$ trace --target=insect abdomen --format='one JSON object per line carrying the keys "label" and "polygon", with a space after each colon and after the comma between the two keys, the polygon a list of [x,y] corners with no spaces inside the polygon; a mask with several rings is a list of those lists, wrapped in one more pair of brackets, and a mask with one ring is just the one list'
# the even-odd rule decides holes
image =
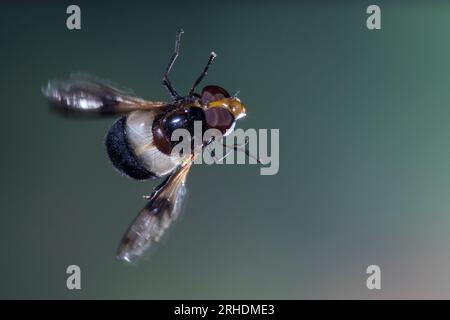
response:
{"label": "insect abdomen", "polygon": [[182,158],[165,154],[161,152],[155,144],[152,130],[155,114],[150,111],[135,111],[115,122],[108,133],[106,140],[107,151],[113,165],[122,173],[132,178],[139,180],[143,180],[161,177],[171,172],[182,162]]}
{"label": "insect abdomen", "polygon": [[108,155],[115,168],[119,170],[122,173],[136,180],[144,180],[153,178],[157,178],[153,173],[146,169],[131,148],[126,136],[126,117],[122,117],[114,123],[108,132],[105,142]]}

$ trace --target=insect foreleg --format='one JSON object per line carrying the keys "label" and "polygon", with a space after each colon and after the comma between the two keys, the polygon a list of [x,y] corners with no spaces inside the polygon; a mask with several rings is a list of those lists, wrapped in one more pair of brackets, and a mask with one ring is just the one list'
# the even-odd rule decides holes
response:
{"label": "insect foreleg", "polygon": [[168,77],[168,75],[170,72],[175,62],[178,57],[180,48],[181,40],[181,35],[185,32],[181,29],[177,32],[176,36],[175,47],[174,52],[170,60],[163,77],[163,84],[167,89],[172,98],[172,99],[177,100],[181,98],[181,97],[174,88],[171,83]]}

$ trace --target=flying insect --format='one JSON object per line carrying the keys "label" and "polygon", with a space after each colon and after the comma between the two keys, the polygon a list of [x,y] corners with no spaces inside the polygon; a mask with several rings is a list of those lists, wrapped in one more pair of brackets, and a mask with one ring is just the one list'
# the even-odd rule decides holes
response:
{"label": "flying insect", "polygon": [[122,239],[117,252],[118,258],[127,261],[131,261],[140,256],[154,243],[158,242],[165,231],[180,214],[182,202],[186,192],[185,182],[194,160],[200,150],[208,145],[212,141],[201,141],[201,148],[195,148],[191,154],[173,154],[172,150],[178,143],[171,140],[172,133],[177,129],[186,129],[190,134],[194,134],[194,122],[200,120],[203,130],[217,129],[225,136],[232,132],[236,121],[246,115],[245,105],[235,96],[231,96],[224,88],[214,85],[207,85],[197,94],[196,89],[206,75],[217,54],[212,51],[202,72],[195,81],[187,95],[180,95],[170,83],[169,74],[179,54],[182,30],[176,33],[175,50],[164,73],[162,82],[170,94],[170,101],[148,101],[138,97],[129,92],[119,89],[105,81],[85,76],[75,75],[65,80],[51,80],[42,90],[44,95],[51,104],[62,110],[101,114],[114,114],[123,115],[110,127],[105,140],[106,149],[113,166],[123,174],[135,180],[148,180],[166,177],[162,183],[148,197],[148,202],[129,227]]}

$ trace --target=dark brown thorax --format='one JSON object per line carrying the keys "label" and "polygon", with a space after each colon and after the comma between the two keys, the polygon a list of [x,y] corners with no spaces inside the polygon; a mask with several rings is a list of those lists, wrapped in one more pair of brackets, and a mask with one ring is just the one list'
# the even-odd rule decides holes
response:
{"label": "dark brown thorax", "polygon": [[[230,133],[234,127],[236,118],[230,105],[228,105],[228,100],[233,101],[239,101],[235,98],[231,98],[228,92],[223,88],[216,86],[207,86],[203,88],[200,97],[195,99],[189,98],[177,102],[178,106],[171,110],[162,114],[155,119],[152,129],[154,143],[161,152],[165,154],[170,155],[174,146],[180,141],[171,141],[172,133],[178,129],[185,129],[189,132],[192,139],[194,139],[194,125],[195,121],[199,121],[202,126],[202,134],[209,129],[217,129],[224,135]],[[202,141],[202,137],[196,137],[198,141]]]}

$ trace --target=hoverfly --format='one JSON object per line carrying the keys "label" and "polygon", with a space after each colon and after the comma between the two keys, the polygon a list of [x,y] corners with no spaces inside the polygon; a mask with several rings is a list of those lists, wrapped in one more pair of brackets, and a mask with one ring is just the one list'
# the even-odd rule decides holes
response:
{"label": "hoverfly", "polygon": [[[179,54],[182,30],[176,33],[175,49],[163,76],[163,83],[172,98],[169,102],[161,102],[147,101],[115,87],[106,82],[96,79],[78,76],[72,77],[64,81],[50,81],[43,89],[43,93],[50,103],[61,110],[88,112],[100,114],[120,114],[124,115],[112,125],[106,137],[105,142],[108,155],[114,167],[123,174],[137,180],[155,179],[167,176],[161,184],[155,188],[151,195],[147,197],[148,202],[128,228],[119,246],[117,254],[118,258],[129,262],[135,258],[141,256],[153,243],[158,242],[165,231],[178,217],[186,190],[185,185],[186,178],[195,158],[199,153],[199,149],[188,155],[174,155],[170,153],[177,142],[171,141],[171,135],[177,128],[183,128],[193,135],[193,121],[200,121],[204,129],[213,128],[217,129],[225,136],[232,131],[236,121],[246,115],[245,107],[236,96],[232,96],[223,88],[213,85],[205,86],[199,94],[194,91],[206,75],[216,56],[215,52],[211,53],[204,69],[194,83],[187,95],[180,96],[169,80],[169,74]],[[200,151],[212,141],[201,141]]]}

